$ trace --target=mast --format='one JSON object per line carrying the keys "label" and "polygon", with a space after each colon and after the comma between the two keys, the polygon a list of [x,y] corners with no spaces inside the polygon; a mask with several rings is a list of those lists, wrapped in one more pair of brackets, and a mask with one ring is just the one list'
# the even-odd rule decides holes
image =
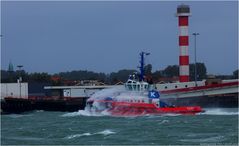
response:
{"label": "mast", "polygon": [[141,52],[140,55],[140,68],[139,66],[140,70],[140,76],[139,81],[144,81],[144,72],[145,58],[144,60],[145,55],[149,55],[150,53],[145,52]]}

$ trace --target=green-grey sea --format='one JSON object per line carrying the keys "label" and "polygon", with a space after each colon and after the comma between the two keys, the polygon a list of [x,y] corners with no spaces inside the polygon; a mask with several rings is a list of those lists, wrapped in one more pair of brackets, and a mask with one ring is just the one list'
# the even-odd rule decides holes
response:
{"label": "green-grey sea", "polygon": [[181,145],[213,145],[217,144],[222,145],[238,145],[238,109],[232,109],[206,109],[206,112],[198,115],[168,115],[154,116],[150,115],[138,117],[114,117],[107,115],[92,115],[84,111],[74,112],[55,112],[37,111],[20,114],[1,115],[1,145],[81,145],[111,145],[115,144],[120,145]]}

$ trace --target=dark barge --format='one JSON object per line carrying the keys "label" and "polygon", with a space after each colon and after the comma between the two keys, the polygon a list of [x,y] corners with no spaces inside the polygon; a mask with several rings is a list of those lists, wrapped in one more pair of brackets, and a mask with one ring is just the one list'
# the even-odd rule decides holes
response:
{"label": "dark barge", "polygon": [[42,98],[36,97],[31,97],[27,99],[19,98],[5,97],[4,100],[1,101],[1,114],[5,114],[14,113],[19,114],[25,112],[33,111],[35,110],[54,111],[58,111],[67,112],[65,111],[71,112],[81,110],[85,108],[87,98],[86,97],[72,98],[54,98],[46,97]]}

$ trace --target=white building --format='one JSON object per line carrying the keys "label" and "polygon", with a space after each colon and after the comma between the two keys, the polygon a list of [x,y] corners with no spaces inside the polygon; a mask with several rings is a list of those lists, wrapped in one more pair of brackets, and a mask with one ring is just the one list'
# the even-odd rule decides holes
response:
{"label": "white building", "polygon": [[108,86],[104,85],[106,86],[45,86],[44,89],[51,90],[51,95],[49,96],[64,97],[73,97],[71,98],[78,97],[89,97],[95,93],[96,92],[106,88],[109,88],[117,86],[123,86],[121,85],[116,85]]}
{"label": "white building", "polygon": [[23,98],[28,98],[28,83],[2,83],[0,84],[1,92],[1,99],[3,99],[5,97]]}

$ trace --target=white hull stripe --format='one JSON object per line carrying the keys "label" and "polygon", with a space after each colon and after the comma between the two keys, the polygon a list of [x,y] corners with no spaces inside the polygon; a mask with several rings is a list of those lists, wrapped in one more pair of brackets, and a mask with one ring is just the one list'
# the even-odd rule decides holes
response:
{"label": "white hull stripe", "polygon": [[179,26],[179,36],[188,36],[188,26]]}
{"label": "white hull stripe", "polygon": [[189,66],[187,65],[181,65],[180,68],[180,75],[189,75]]}
{"label": "white hull stripe", "polygon": [[180,56],[188,56],[188,46],[180,46]]}

